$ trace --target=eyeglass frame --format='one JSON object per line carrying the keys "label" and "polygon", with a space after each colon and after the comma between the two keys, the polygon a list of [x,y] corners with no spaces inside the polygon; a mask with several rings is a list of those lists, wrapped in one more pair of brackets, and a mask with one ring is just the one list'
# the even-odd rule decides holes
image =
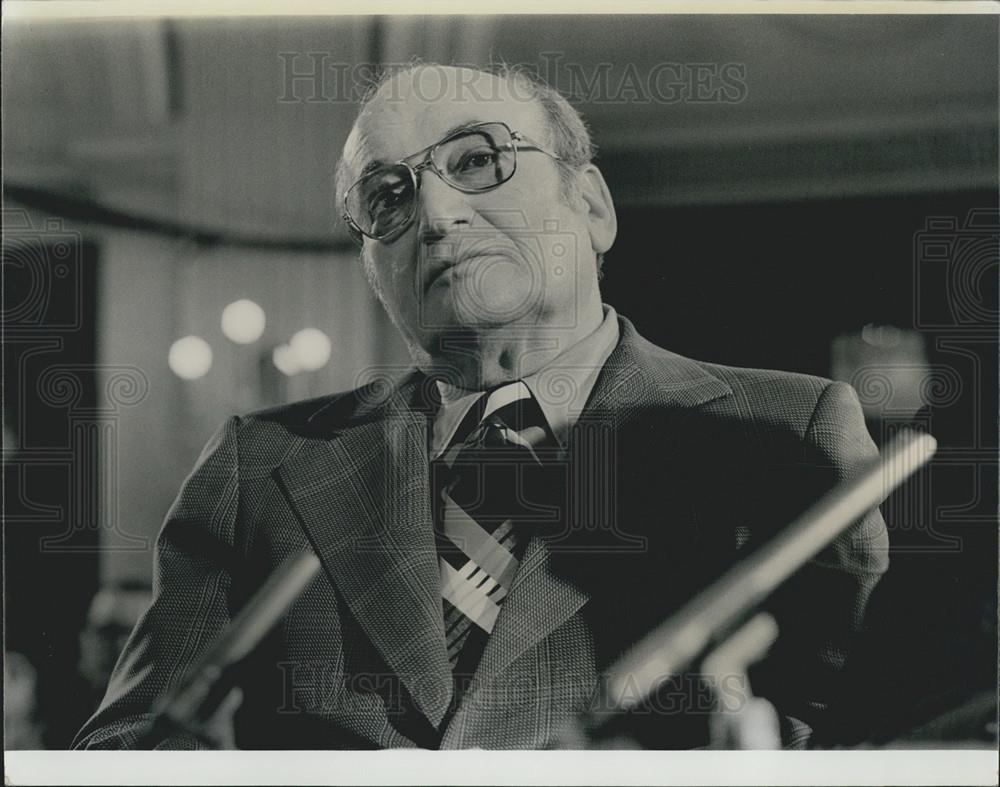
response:
{"label": "eyeglass frame", "polygon": [[[565,161],[562,157],[530,139],[519,131],[513,131],[504,121],[486,121],[457,129],[435,143],[423,149],[383,167],[387,169],[401,165],[406,168],[410,176],[414,196],[411,209],[411,214],[405,222],[397,228],[381,236],[376,236],[363,231],[350,214],[347,205],[348,196],[361,181],[375,173],[377,169],[358,178],[343,194],[344,211],[342,217],[358,244],[363,244],[364,237],[377,241],[384,241],[400,235],[410,227],[416,214],[416,197],[419,193],[420,185],[419,173],[430,168],[444,183],[463,193],[484,193],[499,187],[509,181],[517,171],[517,155],[519,150],[542,152],[556,161]],[[434,161],[434,155],[439,148],[454,139],[472,132],[481,127],[495,125],[504,126],[510,137],[510,149],[513,153],[513,165],[509,175],[502,180],[488,186],[475,188],[461,186],[455,183],[444,174]],[[422,161],[412,166],[409,161],[422,156]]]}

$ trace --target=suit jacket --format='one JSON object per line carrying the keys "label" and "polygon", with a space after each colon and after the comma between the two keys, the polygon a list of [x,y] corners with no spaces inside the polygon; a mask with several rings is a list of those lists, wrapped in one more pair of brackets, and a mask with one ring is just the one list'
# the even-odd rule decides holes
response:
{"label": "suit jacket", "polygon": [[[180,680],[267,574],[297,549],[312,547],[324,569],[239,672],[245,699],[236,717],[237,744],[245,748],[429,747],[532,748],[548,745],[558,729],[591,701],[598,675],[635,641],[829,488],[876,454],[855,395],[848,385],[797,374],[724,367],[683,358],[653,345],[621,318],[622,334],[569,438],[562,517],[533,535],[479,664],[459,703],[446,655],[428,479],[428,431],[434,414],[429,380],[416,371],[394,385],[379,384],[228,420],[209,443],[171,509],[157,541],[153,599],[120,656],[101,707],[77,736],[76,747],[134,747],[156,697]],[[868,597],[887,566],[887,534],[881,515],[873,510],[808,565],[769,601],[782,633],[766,661],[753,672],[753,691],[770,699],[784,716],[786,744],[800,745],[810,730],[824,731]],[[622,722],[644,746],[679,749],[704,743],[706,711],[703,683],[683,678]],[[198,740],[178,733],[159,742],[164,748],[200,746]]]}

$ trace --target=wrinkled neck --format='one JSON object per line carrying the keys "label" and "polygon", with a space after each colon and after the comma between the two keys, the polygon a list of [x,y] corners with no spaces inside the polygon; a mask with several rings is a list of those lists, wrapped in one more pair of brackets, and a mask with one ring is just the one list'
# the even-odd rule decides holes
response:
{"label": "wrinkled neck", "polygon": [[444,333],[436,337],[432,349],[418,366],[426,373],[442,381],[446,387],[467,391],[487,389],[529,376],[551,363],[568,349],[596,330],[602,321],[602,311],[599,303],[574,324],[562,326],[502,326],[485,330],[458,330]]}

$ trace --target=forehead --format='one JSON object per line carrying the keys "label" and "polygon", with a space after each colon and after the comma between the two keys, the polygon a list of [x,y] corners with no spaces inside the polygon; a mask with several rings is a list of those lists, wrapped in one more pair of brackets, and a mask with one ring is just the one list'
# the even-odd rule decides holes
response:
{"label": "forehead", "polygon": [[364,110],[350,136],[345,152],[357,170],[372,161],[396,161],[434,144],[455,127],[474,122],[504,121],[512,128],[540,141],[546,138],[543,110],[526,85],[469,69],[439,66],[427,66],[395,76],[383,84]]}

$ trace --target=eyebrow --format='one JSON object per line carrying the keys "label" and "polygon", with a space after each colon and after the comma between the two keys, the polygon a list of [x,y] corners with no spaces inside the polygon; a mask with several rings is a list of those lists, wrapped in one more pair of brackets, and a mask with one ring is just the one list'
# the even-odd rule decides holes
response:
{"label": "eyebrow", "polygon": [[[446,130],[441,136],[438,141],[408,156],[403,157],[404,160],[420,153],[425,152],[439,142],[464,129],[487,122],[479,119],[470,119],[457,124]],[[374,159],[369,161],[361,170],[358,176],[360,178],[386,165],[397,163],[400,159],[393,160],[383,159]]]}

